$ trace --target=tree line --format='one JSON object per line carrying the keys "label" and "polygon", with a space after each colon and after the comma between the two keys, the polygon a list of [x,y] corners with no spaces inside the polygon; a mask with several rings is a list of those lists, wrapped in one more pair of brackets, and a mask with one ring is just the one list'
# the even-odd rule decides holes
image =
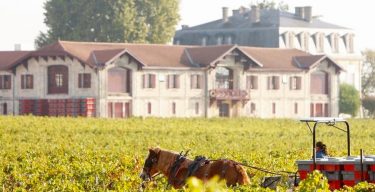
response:
{"label": "tree line", "polygon": [[87,41],[94,42],[118,42],[141,43],[166,43],[170,41],[174,34],[175,28],[180,18],[178,11],[179,0],[47,0],[44,5],[45,13],[45,18],[44,22],[49,30],[45,33],[41,32],[35,41],[36,46],[39,47],[49,44],[58,40]]}

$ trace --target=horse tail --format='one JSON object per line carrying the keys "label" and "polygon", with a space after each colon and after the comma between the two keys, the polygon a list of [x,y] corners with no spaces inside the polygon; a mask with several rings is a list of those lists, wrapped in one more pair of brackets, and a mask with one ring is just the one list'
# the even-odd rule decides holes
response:
{"label": "horse tail", "polygon": [[250,179],[244,167],[239,164],[237,164],[235,165],[238,175],[237,179],[238,178],[237,182],[240,184],[247,185],[245,184],[250,184]]}

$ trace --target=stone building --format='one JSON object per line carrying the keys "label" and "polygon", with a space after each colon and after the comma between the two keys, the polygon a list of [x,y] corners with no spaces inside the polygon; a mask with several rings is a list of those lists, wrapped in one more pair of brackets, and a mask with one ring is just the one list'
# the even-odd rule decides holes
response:
{"label": "stone building", "polygon": [[174,44],[185,45],[216,45],[233,44],[241,46],[285,48],[294,48],[316,55],[325,54],[331,58],[345,69],[340,76],[340,83],[347,83],[354,86],[357,90],[361,90],[361,81],[362,57],[359,50],[357,50],[354,44],[354,40],[355,34],[353,30],[348,28],[329,23],[322,20],[317,16],[313,16],[312,7],[308,6],[304,7],[295,7],[294,13],[272,9],[260,9],[253,5],[250,9],[243,7],[233,11],[229,17],[228,8],[224,7],[222,13],[222,18],[217,20],[191,27],[183,24],[182,29],[176,31],[174,38]]}
{"label": "stone building", "polygon": [[259,48],[231,45],[202,46],[158,45],[78,42],[59,41],[35,51],[10,51],[0,52],[0,114],[10,114],[21,115],[26,114],[58,116],[89,116],[122,118],[132,116],[187,117],[211,117],[222,116],[235,117],[242,116],[268,118],[294,118],[310,116],[338,116],[338,77],[343,68],[327,55],[313,55],[297,49]]}

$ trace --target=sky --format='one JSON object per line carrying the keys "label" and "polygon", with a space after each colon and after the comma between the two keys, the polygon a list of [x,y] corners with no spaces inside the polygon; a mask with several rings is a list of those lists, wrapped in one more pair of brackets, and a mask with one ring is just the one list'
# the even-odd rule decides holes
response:
{"label": "sky", "polygon": [[[355,33],[355,48],[360,50],[369,49],[375,49],[375,27],[372,20],[375,18],[375,11],[374,9],[375,1],[370,0],[285,0],[283,2],[289,5],[289,11],[294,12],[294,6],[312,6],[313,15],[322,15],[321,20],[349,28],[354,29]],[[41,31],[45,32],[47,29],[43,22],[44,20],[44,11],[43,7],[45,0],[0,0],[0,51],[5,50],[14,50],[14,44],[21,44],[22,50],[33,50],[35,39]],[[222,7],[228,7],[230,10],[237,9],[241,6],[249,7],[251,3],[256,3],[256,0],[180,0],[180,14],[181,20],[175,29],[180,29],[182,24],[192,26],[222,18]],[[276,3],[281,1],[275,0]]]}

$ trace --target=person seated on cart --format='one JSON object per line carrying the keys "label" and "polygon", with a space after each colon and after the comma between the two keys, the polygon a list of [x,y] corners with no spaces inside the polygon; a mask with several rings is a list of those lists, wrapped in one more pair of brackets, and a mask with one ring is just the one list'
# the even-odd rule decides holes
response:
{"label": "person seated on cart", "polygon": [[327,149],[326,145],[323,142],[319,141],[316,144],[316,158],[324,158],[328,156]]}

